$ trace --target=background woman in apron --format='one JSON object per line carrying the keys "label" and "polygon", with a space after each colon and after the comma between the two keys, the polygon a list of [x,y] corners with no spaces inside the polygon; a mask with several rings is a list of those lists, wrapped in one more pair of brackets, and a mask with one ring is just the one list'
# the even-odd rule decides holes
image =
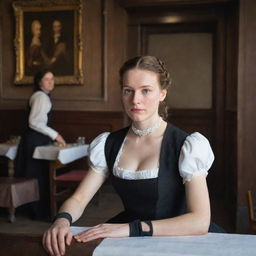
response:
{"label": "background woman in apron", "polygon": [[56,131],[49,127],[51,118],[52,103],[49,94],[54,88],[54,76],[52,72],[48,70],[44,70],[37,73],[34,78],[34,92],[29,100],[29,106],[28,125],[21,139],[18,150],[17,156],[15,160],[15,177],[37,178],[39,186],[40,201],[29,204],[29,213],[33,219],[48,219],[50,215],[49,194],[49,162],[46,160],[40,160],[32,158],[35,147],[50,144],[55,140],[62,146],[66,146],[66,143],[62,136]]}

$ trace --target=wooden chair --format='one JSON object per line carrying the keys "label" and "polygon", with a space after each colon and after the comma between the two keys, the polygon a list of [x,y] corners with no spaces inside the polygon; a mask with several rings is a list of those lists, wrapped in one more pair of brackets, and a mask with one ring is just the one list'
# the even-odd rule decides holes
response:
{"label": "wooden chair", "polygon": [[256,221],[255,210],[255,206],[253,202],[252,190],[248,190],[247,193],[248,204],[249,220],[250,226],[252,233],[256,234]]}
{"label": "wooden chair", "polygon": [[67,197],[71,195],[72,191],[77,187],[80,182],[84,177],[87,173],[87,170],[72,170],[60,175],[56,175],[56,170],[64,165],[62,165],[58,162],[56,163],[50,167],[50,190],[51,212],[51,216],[52,218],[56,215],[57,211],[57,202],[60,201],[64,201]]}

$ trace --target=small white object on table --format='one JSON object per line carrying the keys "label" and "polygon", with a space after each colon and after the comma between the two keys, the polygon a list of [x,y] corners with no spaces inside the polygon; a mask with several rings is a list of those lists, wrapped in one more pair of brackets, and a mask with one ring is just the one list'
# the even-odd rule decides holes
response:
{"label": "small white object on table", "polygon": [[[219,233],[209,233],[205,235],[195,236],[184,236],[162,237],[140,237],[118,238],[106,238],[98,245],[94,251],[93,256],[121,256],[119,255],[132,256],[136,255],[145,256],[149,256],[153,255],[162,256],[256,256],[256,235],[227,234]],[[73,227],[73,232],[76,231]],[[81,231],[83,230],[79,229],[77,230]]]}
{"label": "small white object on table", "polygon": [[76,160],[86,156],[88,155],[88,150],[89,144],[80,145],[74,144],[69,144],[65,147],[60,147],[55,145],[41,146],[36,147],[36,148],[33,154],[33,158],[37,159],[52,160],[50,161],[58,160],[60,163],[65,164],[70,163]]}
{"label": "small white object on table", "polygon": [[17,143],[13,144],[15,143],[1,143],[0,146],[0,156],[4,156],[11,160],[14,160],[16,156],[17,152],[18,145]]}

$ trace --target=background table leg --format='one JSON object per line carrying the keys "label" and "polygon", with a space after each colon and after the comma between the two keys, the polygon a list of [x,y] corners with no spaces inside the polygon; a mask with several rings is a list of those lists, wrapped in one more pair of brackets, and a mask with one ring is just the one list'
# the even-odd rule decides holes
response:
{"label": "background table leg", "polygon": [[8,162],[8,175],[9,177],[13,177],[14,175],[14,161],[9,159]]}
{"label": "background table leg", "polygon": [[9,212],[9,220],[12,224],[15,220],[15,208],[14,207],[10,207],[8,208]]}

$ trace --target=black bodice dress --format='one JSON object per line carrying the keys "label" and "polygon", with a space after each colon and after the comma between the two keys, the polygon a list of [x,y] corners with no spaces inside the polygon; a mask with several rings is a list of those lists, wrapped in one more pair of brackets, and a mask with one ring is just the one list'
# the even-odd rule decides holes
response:
{"label": "black bodice dress", "polygon": [[[114,187],[123,202],[124,207],[124,211],[109,220],[108,223],[126,223],[137,219],[144,220],[157,220],[179,216],[187,212],[186,205],[185,187],[180,176],[178,166],[178,162],[181,148],[188,134],[171,124],[168,124],[164,135],[161,147],[159,169],[158,177],[156,178],[133,180],[122,179],[113,175],[113,167],[118,153],[128,131],[129,127],[123,129],[116,132],[111,133],[108,137],[105,144],[105,154],[111,180]],[[223,230],[213,223],[211,223],[209,231],[214,232],[222,232]]]}

